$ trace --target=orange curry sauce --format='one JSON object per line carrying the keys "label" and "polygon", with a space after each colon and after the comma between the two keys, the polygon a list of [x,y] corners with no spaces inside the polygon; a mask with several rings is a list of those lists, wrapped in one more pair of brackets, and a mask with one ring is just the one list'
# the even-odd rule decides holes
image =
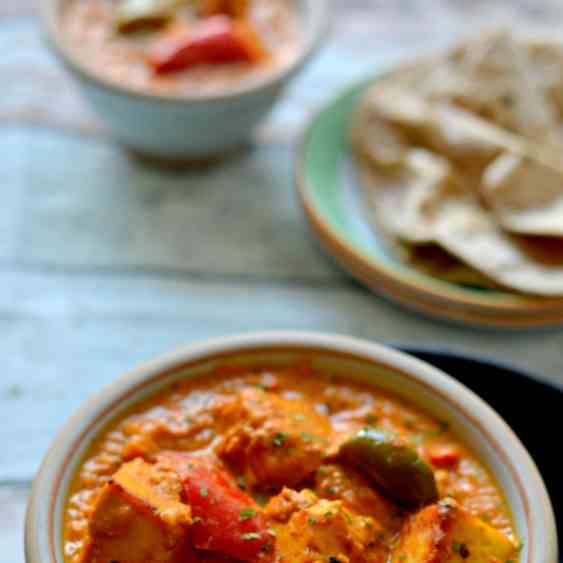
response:
{"label": "orange curry sauce", "polygon": [[[377,523],[374,542],[369,545],[374,555],[366,561],[385,561],[405,517],[405,512],[386,499],[366,480],[353,470],[339,465],[330,457],[345,438],[365,427],[374,427],[391,431],[404,439],[432,464],[440,497],[452,497],[464,508],[515,540],[510,514],[502,494],[487,469],[448,429],[446,424],[430,417],[395,397],[374,387],[313,373],[306,364],[285,368],[260,369],[222,368],[211,375],[180,383],[132,409],[127,415],[112,423],[90,447],[71,485],[64,517],[64,552],[67,563],[82,563],[89,534],[89,523],[101,490],[123,463],[138,458],[150,460],[161,452],[214,452],[219,454],[241,487],[254,496],[262,506],[285,486],[298,491],[307,487],[324,499],[341,499],[362,516],[372,517]],[[240,422],[236,402],[243,394],[249,408],[262,408],[260,417],[255,418],[252,429],[257,433],[271,431],[279,451],[286,449],[283,466],[268,464],[272,459],[249,459],[239,440],[231,440],[225,446],[225,436]],[[285,444],[287,432],[276,432],[275,424],[281,415],[275,402],[260,403],[262,397],[289,400],[295,408],[288,412],[297,430],[302,424],[306,431],[300,431],[301,441]],[[272,424],[266,431],[267,418]]]}

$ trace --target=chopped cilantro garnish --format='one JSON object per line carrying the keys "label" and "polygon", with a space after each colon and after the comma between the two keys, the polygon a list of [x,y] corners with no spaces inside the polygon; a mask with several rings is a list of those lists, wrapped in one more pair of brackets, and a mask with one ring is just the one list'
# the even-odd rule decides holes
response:
{"label": "chopped cilantro garnish", "polygon": [[512,107],[514,104],[515,103],[515,99],[510,94],[506,94],[501,97],[501,102],[507,107]]}
{"label": "chopped cilantro garnish", "polygon": [[239,514],[240,520],[243,521],[247,520],[251,518],[256,515],[256,511],[255,509],[251,507],[247,507],[247,508],[242,509]]}
{"label": "chopped cilantro garnish", "polygon": [[410,444],[415,446],[418,445],[422,444],[424,442],[424,438],[421,434],[414,434],[409,435],[408,440]]}
{"label": "chopped cilantro garnish", "polygon": [[434,429],[427,432],[427,436],[432,437],[439,436],[445,432],[449,429],[449,423],[445,421],[438,421],[438,423],[437,428]]}
{"label": "chopped cilantro garnish", "polygon": [[369,425],[373,425],[377,423],[378,419],[376,416],[370,413],[365,416],[365,423]]}
{"label": "chopped cilantro garnish", "polygon": [[522,551],[524,547],[524,543],[521,541],[519,541],[517,546],[516,548],[518,552],[520,552]]}
{"label": "chopped cilantro garnish", "polygon": [[207,497],[208,495],[208,489],[205,487],[201,487],[199,491],[201,497]]}
{"label": "chopped cilantro garnish", "polygon": [[276,433],[272,440],[273,445],[280,448],[284,446],[289,435],[285,432],[279,432],[277,433]]}
{"label": "chopped cilantro garnish", "polygon": [[246,541],[251,540],[256,540],[260,539],[260,534],[256,532],[248,532],[241,535],[241,538]]}
{"label": "chopped cilantro garnish", "polygon": [[406,418],[403,420],[405,427],[411,431],[416,429],[416,421],[414,418],[410,417]]}
{"label": "chopped cilantro garnish", "polygon": [[452,550],[456,553],[457,553],[464,559],[468,558],[470,555],[469,549],[465,543],[461,543],[454,541],[452,544]]}
{"label": "chopped cilantro garnish", "polygon": [[260,549],[262,553],[267,553],[269,552],[271,548],[272,540],[268,538],[267,542],[262,545]]}

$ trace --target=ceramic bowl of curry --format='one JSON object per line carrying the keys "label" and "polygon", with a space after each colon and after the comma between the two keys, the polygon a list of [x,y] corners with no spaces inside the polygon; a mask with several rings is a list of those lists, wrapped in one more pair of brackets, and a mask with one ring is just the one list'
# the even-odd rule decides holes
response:
{"label": "ceramic bowl of curry", "polygon": [[33,483],[26,520],[26,563],[185,563],[195,561],[231,562],[422,563],[517,563],[557,563],[557,542],[553,512],[544,484],[530,456],[504,421],[476,395],[442,372],[414,358],[381,345],[346,337],[309,333],[280,332],[227,337],[193,345],[142,366],[116,380],[88,402],[68,421],[50,448]]}
{"label": "ceramic bowl of curry", "polygon": [[288,83],[312,56],[322,39],[327,21],[327,0],[41,0],[40,12],[47,43],[78,83],[86,99],[117,141],[137,152],[169,161],[205,159],[223,154],[245,143],[259,122],[267,116]]}

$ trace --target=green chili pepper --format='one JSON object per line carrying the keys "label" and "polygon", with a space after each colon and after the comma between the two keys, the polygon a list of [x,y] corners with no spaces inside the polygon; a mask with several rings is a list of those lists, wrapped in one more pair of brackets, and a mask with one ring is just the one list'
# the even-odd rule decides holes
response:
{"label": "green chili pepper", "polygon": [[354,465],[370,478],[390,497],[404,506],[416,508],[438,501],[438,493],[436,483],[432,469],[418,454],[415,450],[399,439],[379,430],[367,428],[361,431],[343,444],[340,449],[340,454],[345,460]]}

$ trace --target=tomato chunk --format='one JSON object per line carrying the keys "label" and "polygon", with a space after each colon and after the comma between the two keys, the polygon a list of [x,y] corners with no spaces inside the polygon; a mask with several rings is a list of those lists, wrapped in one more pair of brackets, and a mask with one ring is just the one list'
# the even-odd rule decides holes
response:
{"label": "tomato chunk", "polygon": [[450,467],[456,465],[460,458],[460,453],[457,447],[450,445],[436,445],[429,448],[428,456],[432,464],[436,467]]}
{"label": "tomato chunk", "polygon": [[204,19],[191,30],[184,34],[172,35],[163,39],[149,56],[149,63],[156,73],[163,73],[184,70],[202,64],[222,64],[236,62],[243,62],[256,63],[265,57],[265,50],[260,39],[254,30],[246,23],[242,21],[237,21],[222,15],[218,15]]}
{"label": "tomato chunk", "polygon": [[261,509],[249,495],[238,488],[233,478],[218,459],[211,455],[204,456],[170,453],[159,456],[159,462],[170,466],[179,474],[184,490],[184,500],[191,505],[193,521],[191,528],[192,544],[198,549],[219,552],[243,561],[273,561],[275,537],[268,530],[266,520]]}

